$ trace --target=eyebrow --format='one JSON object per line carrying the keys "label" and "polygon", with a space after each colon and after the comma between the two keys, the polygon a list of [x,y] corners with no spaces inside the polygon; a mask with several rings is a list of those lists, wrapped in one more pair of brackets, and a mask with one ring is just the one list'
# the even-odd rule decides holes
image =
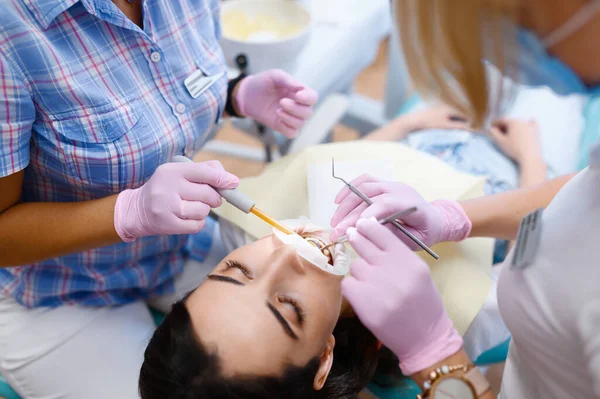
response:
{"label": "eyebrow", "polygon": [[228,283],[240,286],[244,286],[245,284],[237,280],[227,276],[217,275],[212,275],[212,274],[205,277],[210,280]]}
{"label": "eyebrow", "polygon": [[282,327],[285,333],[293,339],[295,340],[299,340],[298,336],[296,335],[292,329],[289,324],[281,314],[271,303],[267,301],[266,305],[273,314]]}
{"label": "eyebrow", "polygon": [[[275,307],[268,301],[266,301],[266,305],[271,312],[282,327],[285,333],[290,337],[295,340],[299,340],[299,337],[296,335],[287,321]],[[244,286],[245,284],[228,276],[216,275],[211,274],[206,277],[207,279],[215,281],[228,283],[240,286]]]}

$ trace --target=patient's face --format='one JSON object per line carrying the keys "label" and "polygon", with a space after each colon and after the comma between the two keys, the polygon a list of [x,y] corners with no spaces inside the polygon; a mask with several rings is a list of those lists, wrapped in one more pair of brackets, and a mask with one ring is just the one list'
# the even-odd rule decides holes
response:
{"label": "patient's face", "polygon": [[342,302],[341,289],[341,276],[329,274],[299,257],[293,247],[283,244],[273,235],[268,235],[260,240],[240,248],[228,255],[190,296],[186,303],[195,329],[203,345],[218,352],[225,375],[252,375],[275,376],[280,375],[288,365],[303,366],[314,357],[319,356],[327,345],[339,316]]}

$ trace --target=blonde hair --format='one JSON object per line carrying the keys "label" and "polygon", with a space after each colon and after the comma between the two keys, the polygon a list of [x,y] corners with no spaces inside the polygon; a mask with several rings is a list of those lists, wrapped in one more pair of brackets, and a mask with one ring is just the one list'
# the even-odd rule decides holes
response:
{"label": "blonde hair", "polygon": [[481,126],[491,111],[490,89],[483,60],[490,60],[505,75],[512,75],[514,71],[509,70],[506,60],[510,51],[516,47],[515,25],[519,0],[396,0],[396,15],[406,61],[415,89],[425,95],[432,95],[469,116],[476,126]]}

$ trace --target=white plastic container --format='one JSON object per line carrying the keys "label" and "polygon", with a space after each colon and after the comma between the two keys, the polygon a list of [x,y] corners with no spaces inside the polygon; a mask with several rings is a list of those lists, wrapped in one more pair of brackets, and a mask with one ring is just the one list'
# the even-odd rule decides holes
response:
{"label": "white plastic container", "polygon": [[293,0],[229,0],[222,3],[221,12],[221,18],[223,29],[223,35],[221,43],[227,62],[230,66],[235,67],[235,58],[239,55],[243,54],[247,56],[249,72],[255,73],[274,68],[280,68],[293,72],[300,53],[309,40],[311,29],[311,15],[306,7]]}

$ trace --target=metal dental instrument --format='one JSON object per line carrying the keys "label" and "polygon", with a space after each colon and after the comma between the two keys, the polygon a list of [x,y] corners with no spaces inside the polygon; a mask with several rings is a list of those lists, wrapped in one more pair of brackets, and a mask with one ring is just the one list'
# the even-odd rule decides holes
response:
{"label": "metal dental instrument", "polygon": [[[237,189],[230,190],[220,189],[215,190],[229,203],[246,214],[251,213],[258,217],[270,225],[288,235],[295,233],[256,207],[254,201]],[[172,162],[193,162],[191,159],[181,155],[176,155],[172,160]]]}
{"label": "metal dental instrument", "polygon": [[[439,256],[424,243],[404,227],[400,222],[396,220],[392,220],[393,225],[401,231],[416,244],[420,247],[435,259],[439,259]],[[369,205],[373,204],[372,200],[353,185],[342,178],[335,175],[335,163],[332,157],[332,176],[336,179],[342,181],[354,194],[358,196],[361,200]]]}
{"label": "metal dental instrument", "polygon": [[[417,211],[417,207],[412,207],[405,210],[391,215],[385,218],[376,221],[380,224],[386,224],[400,218],[408,215]],[[321,248],[322,251],[331,247],[338,244],[348,241],[348,236],[344,235],[339,237],[336,241]]]}

